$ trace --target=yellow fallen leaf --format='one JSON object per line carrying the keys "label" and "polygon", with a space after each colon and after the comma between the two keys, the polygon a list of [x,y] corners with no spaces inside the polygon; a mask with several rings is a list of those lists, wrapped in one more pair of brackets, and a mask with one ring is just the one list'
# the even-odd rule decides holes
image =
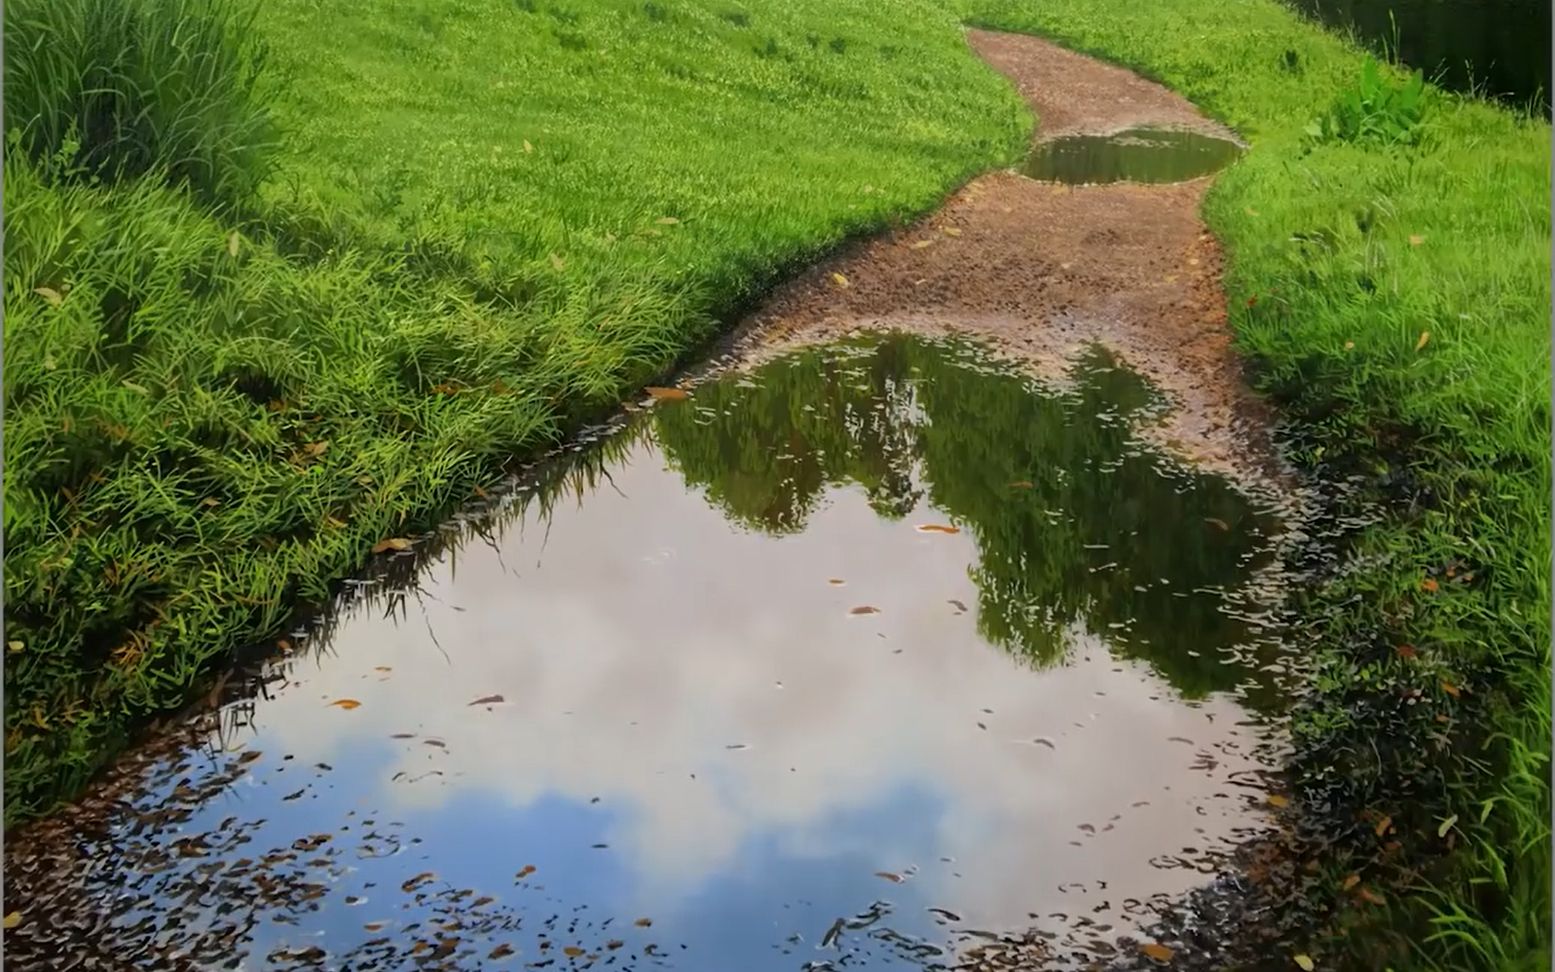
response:
{"label": "yellow fallen leaf", "polygon": [[1392,819],[1390,815],[1384,815],[1374,828],[1375,835],[1380,838],[1392,825]]}
{"label": "yellow fallen leaf", "polygon": [[232,258],[238,255],[240,243],[240,234],[235,230],[229,234],[227,241],[227,251]]}
{"label": "yellow fallen leaf", "polygon": [[57,307],[63,302],[63,296],[57,291],[52,288],[45,286],[34,287],[34,292],[44,298],[47,303],[51,306]]}
{"label": "yellow fallen leaf", "polygon": [[528,140],[524,140],[522,144],[523,146],[523,151],[526,153],[531,153],[535,150],[532,145]]}
{"label": "yellow fallen leaf", "polygon": [[22,914],[18,911],[13,911],[5,915],[3,922],[3,928],[7,930],[13,929],[19,925],[22,920]]}
{"label": "yellow fallen leaf", "polygon": [[1353,350],[1355,347],[1355,341],[1346,341],[1343,347],[1347,350]]}
{"label": "yellow fallen leaf", "polygon": [[1357,885],[1361,879],[1358,874],[1352,873],[1346,877],[1342,883],[1342,891],[1348,891]]}
{"label": "yellow fallen leaf", "polygon": [[961,235],[961,229],[954,227],[944,227],[942,230],[943,234],[950,237],[957,237]]}
{"label": "yellow fallen leaf", "polygon": [[689,393],[682,389],[677,388],[654,386],[648,386],[645,390],[651,397],[657,400],[682,400],[689,397]]}
{"label": "yellow fallen leaf", "polygon": [[924,524],[916,526],[917,532],[928,532],[950,534],[957,534],[961,530],[957,527],[948,525],[932,524]]}
{"label": "yellow fallen leaf", "polygon": [[7,642],[7,646],[10,653],[19,653],[25,649],[25,643],[19,640],[12,640]]}
{"label": "yellow fallen leaf", "polygon": [[1257,211],[1250,207],[1245,207],[1244,211],[1247,215],[1255,217],[1259,215]]}
{"label": "yellow fallen leaf", "polygon": [[1424,243],[1423,235],[1413,234],[1408,237],[1408,241],[1411,246],[1418,246]]}
{"label": "yellow fallen leaf", "polygon": [[374,545],[371,552],[377,554],[389,551],[403,551],[409,549],[412,545],[409,539],[395,537],[397,538],[388,538],[380,541]]}
{"label": "yellow fallen leaf", "polygon": [[1267,797],[1267,803],[1271,806],[1277,808],[1283,808],[1289,806],[1289,799],[1282,795],[1276,794],[1272,794]]}
{"label": "yellow fallen leaf", "polygon": [[1430,339],[1430,333],[1427,331],[1422,331],[1415,347],[1415,351],[1420,351],[1426,346]]}
{"label": "yellow fallen leaf", "polygon": [[1384,905],[1386,902],[1385,898],[1367,888],[1362,887],[1359,892],[1359,897],[1374,905]]}
{"label": "yellow fallen leaf", "polygon": [[665,216],[656,220],[657,223],[663,225],[675,225],[680,222],[678,218],[671,216]]}
{"label": "yellow fallen leaf", "polygon": [[1314,961],[1310,956],[1303,954],[1297,954],[1293,956],[1293,960],[1297,966],[1305,972],[1314,972],[1316,967]]}
{"label": "yellow fallen leaf", "polygon": [[584,954],[584,950],[576,946],[566,946],[563,950],[564,954],[569,957],[576,957]]}
{"label": "yellow fallen leaf", "polygon": [[1460,697],[1461,690],[1454,684],[1442,679],[1441,684],[1442,689],[1449,695],[1454,698]]}
{"label": "yellow fallen leaf", "polygon": [[839,272],[835,272],[831,274],[831,278],[836,285],[841,288],[845,288],[849,287],[849,282],[847,277],[843,274]]}
{"label": "yellow fallen leaf", "polygon": [[555,253],[550,253],[549,258],[550,262],[554,269],[558,271],[562,270],[565,266],[565,262],[564,259]]}
{"label": "yellow fallen leaf", "polygon": [[343,698],[330,703],[330,706],[350,710],[360,707],[361,702],[357,700],[348,698]]}
{"label": "yellow fallen leaf", "polygon": [[1162,962],[1169,962],[1173,958],[1174,952],[1171,948],[1157,943],[1151,943],[1140,946],[1140,951],[1146,956],[1154,960]]}
{"label": "yellow fallen leaf", "polygon": [[929,239],[925,239],[914,242],[912,245],[912,249],[921,249],[926,248],[931,245],[933,241]]}

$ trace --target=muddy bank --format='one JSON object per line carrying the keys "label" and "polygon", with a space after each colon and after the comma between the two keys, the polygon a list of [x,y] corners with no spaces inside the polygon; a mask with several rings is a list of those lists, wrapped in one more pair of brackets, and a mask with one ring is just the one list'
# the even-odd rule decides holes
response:
{"label": "muddy bank", "polygon": [[[952,196],[941,210],[912,226],[860,243],[786,284],[738,330],[731,344],[737,354],[751,360],[866,329],[892,329],[931,335],[955,335],[987,341],[999,353],[1029,362],[1044,378],[1059,378],[1088,343],[1101,342],[1171,397],[1174,408],[1151,437],[1186,459],[1250,483],[1269,485],[1283,478],[1268,437],[1266,408],[1247,390],[1232,342],[1220,280],[1221,252],[1198,213],[1212,176],[1173,185],[1056,185],[1002,170],[974,180]],[[973,30],[967,36],[974,51],[1013,82],[1038,117],[1038,140],[1147,127],[1189,130],[1232,140],[1235,135],[1178,95],[1122,69],[1071,52],[1038,38]]]}

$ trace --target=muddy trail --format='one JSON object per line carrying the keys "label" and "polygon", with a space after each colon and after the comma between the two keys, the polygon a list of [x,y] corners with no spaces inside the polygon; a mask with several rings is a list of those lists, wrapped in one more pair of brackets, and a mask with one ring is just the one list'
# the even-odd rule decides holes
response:
{"label": "muddy trail", "polygon": [[1289,967],[1287,930],[1267,925],[1263,887],[1298,894],[1303,876],[1283,848],[1278,771],[1288,746],[1279,726],[1301,666],[1287,645],[1284,597],[1307,503],[1278,464],[1259,402],[1246,390],[1227,326],[1217,247],[1197,215],[1214,170],[1242,150],[1232,134],[1162,87],[1034,38],[970,31],[973,50],[1018,86],[1041,120],[1029,172],[995,172],[970,182],[920,224],[854,245],[787,284],[736,330],[711,363],[549,456],[438,530],[376,560],[327,613],[284,638],[278,655],[223,680],[209,701],[127,754],[75,805],[9,835],[6,852],[6,955],[16,969],[632,969],[743,970],[1145,968]]}

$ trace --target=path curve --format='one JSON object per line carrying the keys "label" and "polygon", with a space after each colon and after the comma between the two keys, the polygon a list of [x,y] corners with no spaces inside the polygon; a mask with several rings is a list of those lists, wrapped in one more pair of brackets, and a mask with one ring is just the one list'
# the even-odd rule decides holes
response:
{"label": "path curve", "polygon": [[[937,212],[908,227],[857,243],[782,286],[737,329],[731,343],[735,356],[752,363],[793,348],[874,328],[973,337],[1031,365],[1044,377],[1061,381],[1069,362],[1091,341],[1101,342],[1164,391],[1177,407],[1148,434],[1175,454],[1251,486],[1274,487],[1284,480],[1267,435],[1267,411],[1245,385],[1240,360],[1234,351],[1220,279],[1221,251],[1198,215],[1213,176],[1167,185],[1066,186],[1039,182],[1008,170],[981,175],[953,194]],[[1140,125],[1186,129],[1232,139],[1236,135],[1176,93],[1127,71],[1031,36],[972,30],[966,35],[973,51],[1013,83],[1038,117],[1037,141],[1069,134],[1108,134]]]}

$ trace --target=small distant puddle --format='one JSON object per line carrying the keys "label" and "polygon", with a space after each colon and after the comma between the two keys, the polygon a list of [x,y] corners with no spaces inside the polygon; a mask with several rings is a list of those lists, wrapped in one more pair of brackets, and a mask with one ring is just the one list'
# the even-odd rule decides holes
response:
{"label": "small distant puddle", "polygon": [[1233,162],[1244,150],[1236,142],[1190,131],[1141,127],[1109,135],[1072,135],[1039,142],[1020,171],[1033,179],[1068,184],[1103,184],[1124,181],[1140,183],[1167,183],[1187,181],[1215,172]]}
{"label": "small distant puddle", "polygon": [[968,349],[892,335],[809,351],[699,386],[688,399],[663,401],[566,462],[550,466],[490,518],[438,534],[393,585],[364,586],[308,647],[270,666],[250,698],[229,704],[195,747],[147,760],[97,822],[39,828],[8,843],[7,879],[26,920],[6,936],[14,956],[179,953],[193,960],[280,968],[583,967],[767,970],[945,968],[982,942],[1043,925],[1105,942],[1149,919],[1151,903],[1200,883],[1239,828],[1258,822],[1259,712],[1276,707],[1282,650],[1266,615],[1274,517],[1221,480],[1172,465],[1142,446],[1132,427],[1157,406],[1150,388],[1097,351],[1062,394],[985,363]]}

